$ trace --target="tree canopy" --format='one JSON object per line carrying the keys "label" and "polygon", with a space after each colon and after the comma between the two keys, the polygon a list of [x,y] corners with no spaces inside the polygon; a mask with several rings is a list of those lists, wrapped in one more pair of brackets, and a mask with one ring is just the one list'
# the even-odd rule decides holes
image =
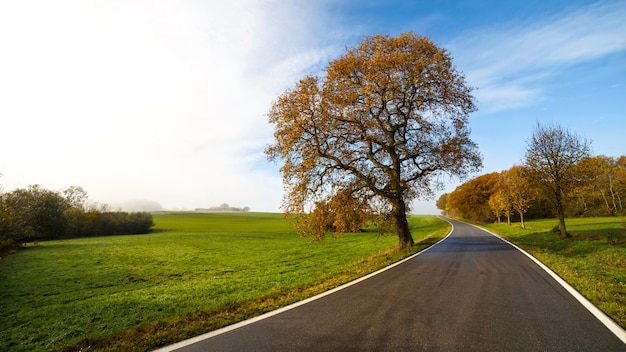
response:
{"label": "tree canopy", "polygon": [[468,181],[457,187],[455,191],[448,195],[446,207],[451,210],[450,215],[474,221],[483,222],[491,218],[492,214],[488,202],[491,196],[494,192],[501,179],[500,175],[497,171],[479,176]]}
{"label": "tree canopy", "polygon": [[471,87],[466,84],[464,76],[453,66],[450,54],[426,38],[410,32],[395,37],[380,35],[366,37],[357,47],[347,49],[341,57],[330,62],[324,76],[308,76],[299,81],[295,87],[284,92],[272,106],[268,114],[269,122],[275,126],[275,143],[266,148],[269,160],[282,162],[281,172],[287,188],[283,206],[288,214],[306,214],[314,204],[325,204],[337,194],[347,195],[364,204],[377,205],[378,212],[387,212],[394,220],[400,248],[414,244],[406,217],[410,201],[419,197],[432,197],[441,186],[441,176],[445,174],[462,177],[480,169],[483,162],[476,145],[470,138],[467,115],[476,110]]}

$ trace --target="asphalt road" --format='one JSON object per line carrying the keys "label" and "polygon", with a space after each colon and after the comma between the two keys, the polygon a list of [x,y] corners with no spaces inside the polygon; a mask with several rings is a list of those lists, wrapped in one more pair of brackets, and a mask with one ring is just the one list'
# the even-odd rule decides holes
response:
{"label": "asphalt road", "polygon": [[507,243],[473,226],[453,221],[454,229],[449,237],[425,252],[404,263],[356,284],[305,304],[251,324],[181,347],[176,351],[395,351],[626,351],[626,345],[548,274],[525,255]]}

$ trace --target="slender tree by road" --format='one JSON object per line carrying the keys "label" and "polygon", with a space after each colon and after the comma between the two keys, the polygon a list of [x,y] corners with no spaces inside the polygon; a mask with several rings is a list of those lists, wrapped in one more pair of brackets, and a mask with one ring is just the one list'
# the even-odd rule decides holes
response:
{"label": "slender tree by road", "polygon": [[565,199],[575,186],[579,177],[575,167],[577,163],[590,156],[591,142],[558,125],[546,126],[537,125],[537,127],[528,143],[525,155],[525,164],[530,171],[530,175],[552,195],[556,205],[556,211],[559,222],[559,233],[562,238],[570,237],[566,230],[565,219]]}

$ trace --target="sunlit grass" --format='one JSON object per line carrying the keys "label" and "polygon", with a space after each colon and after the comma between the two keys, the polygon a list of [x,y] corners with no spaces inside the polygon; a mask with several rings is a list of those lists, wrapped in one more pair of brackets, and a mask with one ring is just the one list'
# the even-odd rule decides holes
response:
{"label": "sunlit grass", "polygon": [[523,230],[516,223],[511,226],[493,224],[484,226],[511,241],[530,253],[553,270],[619,324],[626,329],[626,224],[624,218],[608,217],[606,218],[574,218],[566,220],[567,230],[574,236],[570,239],[561,239],[554,230],[558,225],[558,220],[533,220],[526,223],[527,230]]}
{"label": "sunlit grass", "polygon": [[[0,350],[22,351],[72,349],[88,348],[92,350],[146,350],[220,327],[307,297],[366,274],[416,251],[418,247],[402,252],[396,251],[397,239],[393,236],[380,237],[371,232],[351,234],[317,243],[298,237],[289,223],[281,214],[222,213],[218,214],[155,214],[156,232],[148,235],[116,236],[45,242],[2,259],[0,263],[0,317]],[[448,233],[448,225],[435,217],[411,217],[412,230],[416,241],[426,238],[421,247],[431,244]]]}

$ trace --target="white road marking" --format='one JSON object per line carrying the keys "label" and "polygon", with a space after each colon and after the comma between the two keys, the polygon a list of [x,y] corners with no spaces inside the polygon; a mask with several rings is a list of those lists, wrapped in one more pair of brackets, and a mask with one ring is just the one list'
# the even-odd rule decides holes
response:
{"label": "white road marking", "polygon": [[487,232],[512,246],[521,252],[533,261],[565,289],[589,311],[624,343],[626,344],[626,331],[619,325],[591,302],[587,299],[579,292],[565,281],[553,271],[537,259],[516,245],[494,233],[486,229],[473,225],[472,225]]}

